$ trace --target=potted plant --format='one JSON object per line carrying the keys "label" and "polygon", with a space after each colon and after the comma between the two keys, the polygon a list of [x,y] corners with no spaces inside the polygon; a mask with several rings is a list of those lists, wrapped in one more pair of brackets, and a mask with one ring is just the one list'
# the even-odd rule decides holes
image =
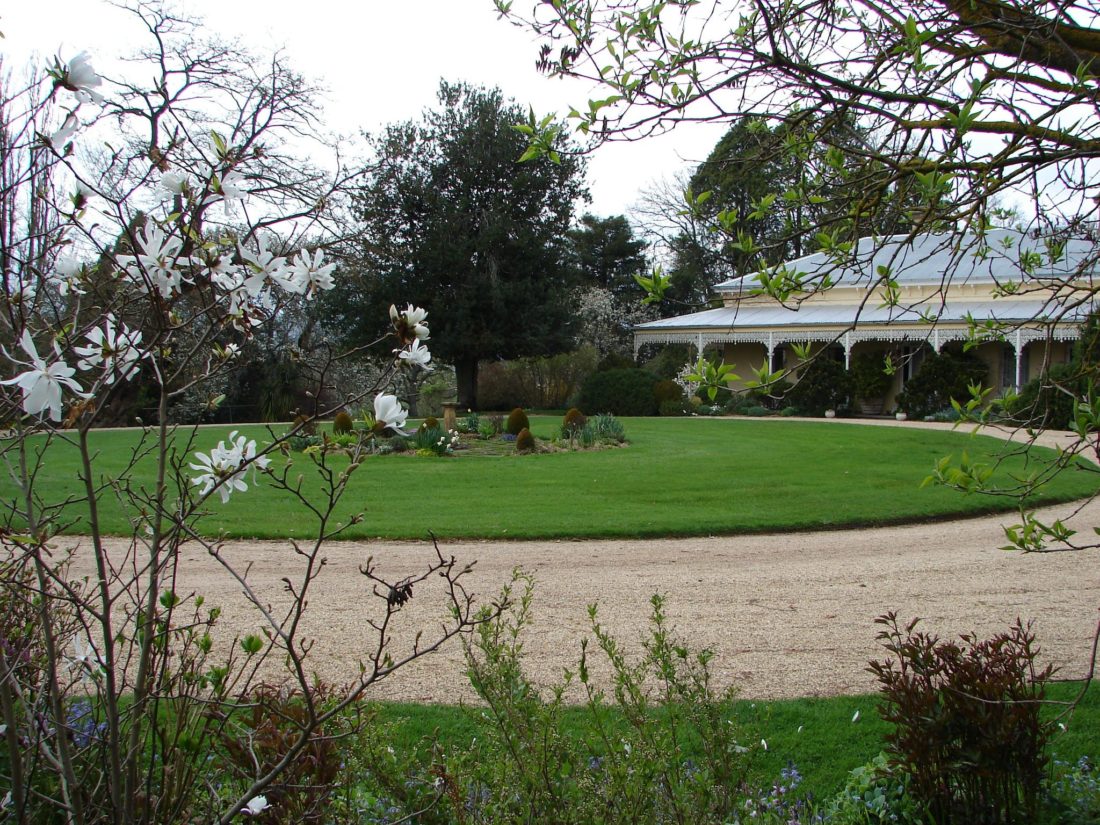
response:
{"label": "potted plant", "polygon": [[850,370],[853,382],[855,396],[859,404],[861,413],[865,415],[878,415],[882,413],[885,401],[884,397],[892,382],[892,376],[885,371],[885,360],[882,353],[868,353],[856,354],[852,359]]}

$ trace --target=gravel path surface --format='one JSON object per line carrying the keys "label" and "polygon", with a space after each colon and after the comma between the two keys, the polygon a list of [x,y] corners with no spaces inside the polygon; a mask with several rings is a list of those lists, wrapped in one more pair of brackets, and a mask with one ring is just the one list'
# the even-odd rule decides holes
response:
{"label": "gravel path surface", "polygon": [[[882,654],[875,640],[875,616],[894,609],[903,620],[921,616],[925,628],[949,637],[970,631],[989,636],[1021,618],[1034,621],[1044,659],[1057,663],[1064,678],[1084,674],[1100,601],[1100,577],[1095,552],[1024,554],[1001,551],[1007,515],[888,528],[689,539],[588,541],[448,542],[441,550],[463,562],[477,561],[466,585],[484,599],[498,592],[518,565],[537,577],[533,616],[525,647],[530,674],[546,685],[577,664],[581,639],[589,633],[586,605],[598,602],[602,621],[632,651],[638,651],[648,622],[650,594],[665,594],[670,622],[692,646],[715,649],[714,672],[720,684],[734,683],[746,697],[792,697],[873,691],[867,661]],[[379,541],[335,543],[325,547],[326,567],[315,584],[303,629],[313,642],[308,666],[328,681],[353,679],[373,637],[366,621],[380,610],[358,568],[371,555],[388,581],[422,570],[435,555],[430,544]],[[452,642],[373,687],[372,698],[456,703],[473,697],[464,677],[461,646]],[[259,616],[245,604],[240,587],[198,546],[185,549],[178,592],[194,590],[225,609],[219,635],[259,631]],[[277,610],[288,601],[281,578],[295,573],[300,563],[287,542],[233,542],[224,545],[223,556],[241,566],[249,565],[248,583]],[[404,610],[392,640],[394,657],[410,647],[415,629],[424,629],[426,640],[443,617],[441,593],[421,586]],[[1071,522],[1084,532],[1100,524],[1100,501],[1086,504]],[[1070,514],[1074,505],[1044,510],[1043,520]],[[77,556],[74,573],[89,574],[88,559]]]}

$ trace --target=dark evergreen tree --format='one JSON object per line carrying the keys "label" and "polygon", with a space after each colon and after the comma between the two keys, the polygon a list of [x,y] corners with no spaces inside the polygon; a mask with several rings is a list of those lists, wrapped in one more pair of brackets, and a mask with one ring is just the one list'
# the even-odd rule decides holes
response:
{"label": "dark evergreen tree", "polygon": [[329,294],[325,309],[329,325],[352,344],[366,342],[383,333],[388,324],[382,296],[396,296],[428,310],[433,356],[455,365],[460,403],[475,410],[478,360],[552,354],[571,346],[572,313],[568,234],[575,202],[586,196],[581,158],[563,151],[559,164],[546,161],[519,163],[527,138],[513,127],[526,113],[498,91],[442,82],[438,108],[426,111],[420,121],[392,125],[372,142],[377,155],[357,196],[358,238],[349,248],[340,287]]}
{"label": "dark evergreen tree", "polygon": [[646,242],[635,236],[630,222],[622,215],[602,218],[586,213],[568,234],[574,263],[582,284],[599,286],[610,291],[617,300],[638,300],[643,294],[634,279],[634,275],[647,269]]}

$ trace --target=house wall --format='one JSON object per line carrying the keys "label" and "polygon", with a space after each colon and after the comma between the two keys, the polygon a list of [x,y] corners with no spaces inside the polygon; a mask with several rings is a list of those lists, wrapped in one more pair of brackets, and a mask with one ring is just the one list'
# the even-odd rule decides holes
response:
{"label": "house wall", "polygon": [[754,379],[754,371],[760,368],[767,360],[767,348],[763,344],[751,343],[724,344],[723,359],[726,364],[733,365],[734,372],[739,376],[739,380],[730,382],[729,386],[734,389],[744,388],[745,382]]}

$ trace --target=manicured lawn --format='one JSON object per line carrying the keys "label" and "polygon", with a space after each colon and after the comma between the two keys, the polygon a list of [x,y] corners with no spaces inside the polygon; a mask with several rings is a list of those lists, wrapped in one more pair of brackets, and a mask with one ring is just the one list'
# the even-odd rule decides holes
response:
{"label": "manicured lawn", "polygon": [[[347,537],[423,538],[430,531],[443,538],[631,537],[722,534],[882,524],[1011,508],[1011,502],[919,485],[939,458],[967,451],[973,461],[989,461],[1006,447],[1000,440],[951,432],[737,419],[652,419],[625,419],[629,447],[520,456],[462,455],[446,458],[399,455],[369,457],[357,471],[338,513],[342,520],[361,510],[365,520],[348,531]],[[284,492],[265,481],[223,505],[215,494],[200,528],[209,535],[222,531],[230,537],[309,537],[316,528],[306,512]],[[46,502],[80,493],[76,449],[58,441],[48,451],[35,488]],[[135,431],[94,432],[95,468],[103,480],[120,475],[138,439]],[[1096,491],[1098,476],[1084,471],[1064,472],[1044,494],[1044,501],[1071,500]],[[131,531],[123,510],[108,490],[101,497],[106,531],[123,535]],[[305,491],[320,490],[310,458],[293,453],[294,475],[301,472]],[[203,428],[187,451],[210,449],[233,428]],[[561,419],[533,418],[532,429],[539,438],[549,438]],[[150,488],[154,480],[152,461],[139,459],[135,482]],[[1008,459],[997,472],[1000,479],[1027,470],[1024,458]],[[271,440],[264,426],[237,427],[259,441]],[[0,482],[3,500],[15,497],[9,478]],[[345,468],[346,458],[331,458],[333,468]],[[78,520],[71,531],[85,529]]]}

